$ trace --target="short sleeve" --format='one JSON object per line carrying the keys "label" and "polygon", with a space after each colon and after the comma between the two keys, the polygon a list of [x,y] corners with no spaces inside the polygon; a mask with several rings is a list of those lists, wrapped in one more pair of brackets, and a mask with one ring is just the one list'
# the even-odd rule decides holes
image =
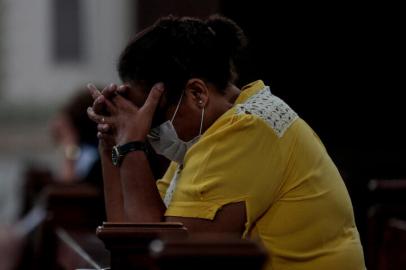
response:
{"label": "short sleeve", "polygon": [[246,229],[248,230],[253,222],[267,210],[275,199],[280,189],[285,159],[282,154],[280,140],[266,122],[254,115],[245,114],[227,117],[216,122],[202,137],[199,142],[190,149],[185,158],[184,167],[180,175],[174,195],[165,215],[210,219],[214,219],[217,212],[224,205],[241,201],[245,202],[247,217]]}

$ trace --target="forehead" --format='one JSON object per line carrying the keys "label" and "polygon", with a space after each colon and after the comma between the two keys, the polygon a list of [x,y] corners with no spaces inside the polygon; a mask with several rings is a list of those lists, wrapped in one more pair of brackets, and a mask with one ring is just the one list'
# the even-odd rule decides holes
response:
{"label": "forehead", "polygon": [[[145,84],[141,83],[129,82],[131,83],[126,83],[131,88],[128,92],[128,99],[138,107],[142,107],[144,104],[150,92],[150,91]],[[167,101],[165,95],[162,95],[161,99],[159,103],[155,112],[159,114],[165,114],[166,111],[168,106]]]}
{"label": "forehead", "polygon": [[[130,88],[128,97],[138,108],[142,107],[146,100],[150,91],[149,90],[145,85],[138,83],[129,83]],[[164,96],[162,96],[160,101],[156,109],[152,118],[152,122],[151,125],[152,127],[156,127],[164,122],[165,122],[167,113],[166,102]]]}

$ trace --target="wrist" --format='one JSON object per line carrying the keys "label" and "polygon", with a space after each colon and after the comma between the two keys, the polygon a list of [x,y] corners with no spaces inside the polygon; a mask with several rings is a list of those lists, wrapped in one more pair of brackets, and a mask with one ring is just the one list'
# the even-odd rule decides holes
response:
{"label": "wrist", "polygon": [[132,135],[134,136],[126,136],[117,140],[117,146],[122,145],[124,145],[133,142],[140,142],[145,143],[146,141],[146,136],[136,136]]}
{"label": "wrist", "polygon": [[100,141],[99,142],[98,150],[101,157],[106,157],[111,160],[111,153],[114,145],[106,144]]}
{"label": "wrist", "polygon": [[118,167],[122,162],[126,155],[133,152],[142,152],[146,153],[147,151],[147,146],[145,142],[141,141],[132,141],[127,143],[119,145],[114,146],[111,153],[112,164]]}

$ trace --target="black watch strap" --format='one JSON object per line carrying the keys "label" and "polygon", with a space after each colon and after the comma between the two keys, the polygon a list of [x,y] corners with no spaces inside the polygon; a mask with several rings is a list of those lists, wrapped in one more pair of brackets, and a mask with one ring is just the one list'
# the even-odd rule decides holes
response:
{"label": "black watch strap", "polygon": [[121,154],[124,155],[130,152],[140,150],[145,152],[147,151],[147,147],[145,142],[139,141],[135,141],[131,142],[121,145],[118,146],[118,149]]}
{"label": "black watch strap", "polygon": [[118,166],[120,165],[125,155],[133,151],[143,151],[147,154],[147,146],[145,142],[139,141],[134,141],[122,145],[118,145],[113,147],[112,152],[112,161],[113,165]]}

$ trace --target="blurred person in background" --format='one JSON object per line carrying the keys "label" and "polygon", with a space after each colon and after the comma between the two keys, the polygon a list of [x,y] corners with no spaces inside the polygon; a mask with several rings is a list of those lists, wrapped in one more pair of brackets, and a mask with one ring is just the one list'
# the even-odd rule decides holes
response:
{"label": "blurred person in background", "polygon": [[61,168],[55,178],[56,181],[65,182],[74,182],[83,181],[101,184],[101,168],[99,164],[98,144],[98,140],[95,134],[97,127],[94,122],[87,117],[86,110],[93,102],[92,98],[88,95],[86,89],[79,89],[75,95],[69,101],[52,121],[50,127],[52,137],[57,146],[61,149],[60,153],[64,156]]}
{"label": "blurred person in background", "polygon": [[[77,92],[62,109],[56,117],[52,121],[50,127],[52,137],[63,156],[63,160],[61,168],[55,178],[56,181],[66,183],[83,181],[93,183],[102,186],[102,178],[100,161],[98,149],[97,126],[87,115],[87,108],[93,104],[93,100],[86,89],[81,88]],[[161,178],[168,165],[167,159],[160,155],[156,155],[151,151],[148,157],[150,163],[153,167],[157,177]]]}
{"label": "blurred person in background", "polygon": [[93,102],[92,98],[88,94],[86,89],[80,88],[75,93],[60,110],[55,117],[50,123],[50,134],[58,150],[57,153],[61,156],[57,160],[61,161],[56,171],[49,168],[36,165],[31,165],[26,169],[25,176],[25,185],[24,189],[22,214],[25,214],[34,206],[39,194],[47,185],[64,184],[69,185],[83,183],[87,183],[102,191],[103,185],[100,160],[98,150],[98,140],[95,134],[98,126],[87,117],[86,110]]}

